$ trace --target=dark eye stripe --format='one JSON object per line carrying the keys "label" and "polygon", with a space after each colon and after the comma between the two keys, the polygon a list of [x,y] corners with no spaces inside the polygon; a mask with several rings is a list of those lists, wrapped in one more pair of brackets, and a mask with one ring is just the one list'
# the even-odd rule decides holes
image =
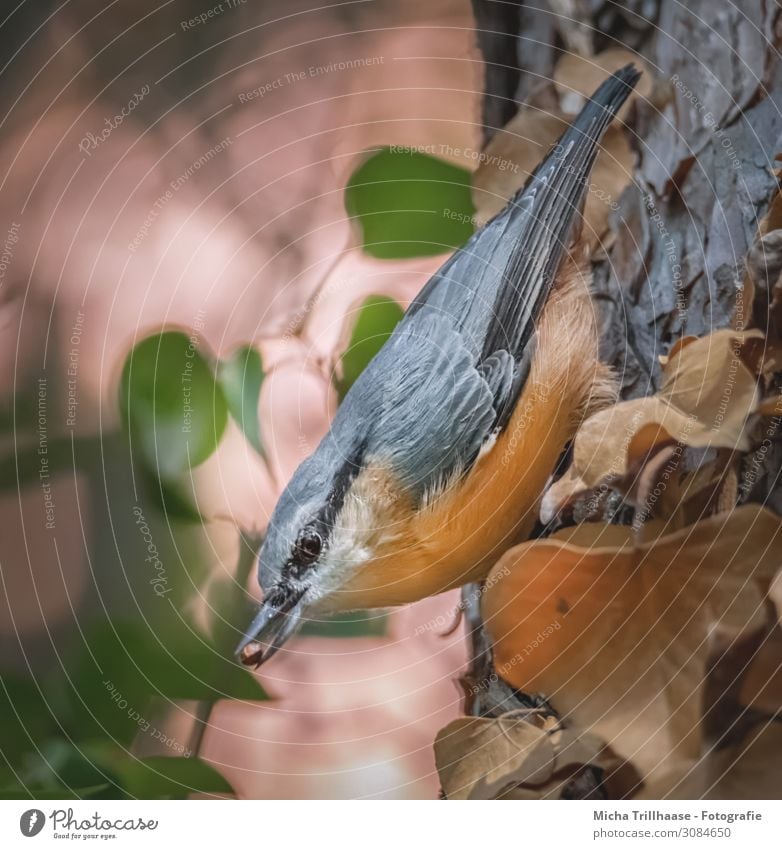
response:
{"label": "dark eye stripe", "polygon": [[[353,481],[361,471],[365,447],[362,442],[350,457],[346,458],[339,468],[333,479],[331,489],[326,503],[302,530],[293,546],[289,559],[284,568],[282,573],[296,574],[312,565],[328,547],[335,520],[343,506],[347,494]],[[306,552],[299,543],[309,534],[320,537],[320,548],[314,556]]]}

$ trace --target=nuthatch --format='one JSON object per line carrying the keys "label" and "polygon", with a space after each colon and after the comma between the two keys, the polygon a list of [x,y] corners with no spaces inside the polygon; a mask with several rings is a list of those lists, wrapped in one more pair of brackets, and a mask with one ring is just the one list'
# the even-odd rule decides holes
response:
{"label": "nuthatch", "polygon": [[445,263],[415,298],[387,342],[351,387],[320,446],[298,468],[275,508],[260,555],[259,579],[265,595],[263,603],[237,650],[245,664],[258,665],[273,655],[307,616],[404,604],[484,578],[502,550],[530,534],[544,486],[585,412],[606,401],[614,390],[610,372],[598,361],[596,329],[588,291],[589,257],[578,237],[587,183],[604,132],[641,76],[630,64],[605,81],[509,204]]}

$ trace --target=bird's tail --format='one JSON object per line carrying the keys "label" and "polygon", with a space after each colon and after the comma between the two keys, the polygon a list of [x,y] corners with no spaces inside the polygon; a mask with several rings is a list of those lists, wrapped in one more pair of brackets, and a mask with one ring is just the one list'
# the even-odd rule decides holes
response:
{"label": "bird's tail", "polygon": [[556,273],[562,261],[574,223],[584,201],[589,175],[599,151],[603,134],[637,83],[641,73],[632,65],[627,65],[603,82],[559,141],[497,218],[506,218],[506,234],[513,233],[514,245],[509,254],[505,271],[505,283],[498,291],[494,314],[503,318],[496,326],[498,338],[486,338],[484,352],[505,348],[519,356],[534,331],[534,322],[546,301]]}

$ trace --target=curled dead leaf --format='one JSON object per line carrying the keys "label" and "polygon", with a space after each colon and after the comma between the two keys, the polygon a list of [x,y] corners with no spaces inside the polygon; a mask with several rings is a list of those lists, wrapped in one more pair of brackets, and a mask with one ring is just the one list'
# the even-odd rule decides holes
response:
{"label": "curled dead leaf", "polygon": [[585,767],[598,766],[606,775],[605,781],[617,783],[621,779],[623,791],[640,786],[637,774],[621,762],[596,735],[581,733],[572,728],[555,728],[508,714],[495,719],[465,718],[454,720],[438,733],[434,746],[436,763],[444,793],[448,799],[555,798]]}
{"label": "curled dead leaf", "polygon": [[782,569],[779,570],[770,584],[768,595],[775,607],[778,620],[782,625]]}
{"label": "curled dead leaf", "polygon": [[747,432],[748,420],[759,404],[757,378],[753,367],[756,363],[755,343],[764,338],[759,330],[741,332],[725,329],[701,338],[686,337],[673,347],[663,364],[663,383],[657,395],[624,402],[598,412],[582,424],[574,440],[572,466],[562,479],[549,488],[542,501],[540,517],[549,522],[567,501],[582,491],[611,485],[632,499],[645,488],[639,476],[644,466],[663,449],[673,445],[746,451],[751,446]]}
{"label": "curled dead leaf", "polygon": [[760,415],[768,417],[778,417],[782,416],[782,395],[774,395],[763,399],[759,404],[757,411]]}
{"label": "curled dead leaf", "polygon": [[[578,496],[590,494],[590,487],[576,472],[571,465],[560,478],[548,487],[541,500],[539,508],[540,521],[545,525],[553,521],[556,516],[563,511],[566,505],[573,504]],[[596,490],[592,495],[596,504],[601,494]],[[587,509],[586,514],[593,512]]]}
{"label": "curled dead leaf", "polygon": [[764,721],[755,724],[738,744],[720,749],[709,749],[696,760],[679,764],[678,769],[658,781],[647,783],[636,798],[643,800],[654,799],[758,800],[779,798],[778,782],[779,754],[782,749],[782,727],[777,723]]}
{"label": "curled dead leaf", "polygon": [[[738,701],[742,707],[751,709],[767,716],[778,716],[782,711],[782,628],[776,627],[768,633],[752,659],[746,674],[743,678]],[[774,601],[778,617],[780,608],[778,595],[770,591],[769,596]]]}
{"label": "curled dead leaf", "polygon": [[572,534],[526,543],[507,552],[494,568],[482,600],[482,618],[493,643],[496,674],[521,691],[545,693],[567,721],[603,739],[620,757],[635,764],[643,778],[656,778],[699,756],[702,739],[702,700],[715,629],[723,639],[742,640],[767,626],[764,594],[782,559],[782,524],[776,515],[755,505],[747,505],[727,514],[716,515],[676,533],[639,544],[628,527],[623,545],[601,546],[602,525],[581,525],[576,546]]}

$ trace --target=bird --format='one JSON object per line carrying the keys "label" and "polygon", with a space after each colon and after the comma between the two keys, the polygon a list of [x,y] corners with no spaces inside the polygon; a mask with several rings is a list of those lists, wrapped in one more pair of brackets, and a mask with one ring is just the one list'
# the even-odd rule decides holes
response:
{"label": "bird", "polygon": [[597,331],[590,294],[590,254],[584,238],[582,213],[590,175],[605,131],[641,77],[631,63],[605,80],[507,205],[444,263],[412,301],[389,338],[352,385],[320,444],[296,470],[276,504],[259,554],[258,573],[264,601],[235,651],[243,664],[257,667],[271,658],[306,619],[343,612],[400,606],[485,578],[498,556],[533,530],[540,498],[563,452],[585,415],[613,399],[616,385],[610,369],[599,361]]}

